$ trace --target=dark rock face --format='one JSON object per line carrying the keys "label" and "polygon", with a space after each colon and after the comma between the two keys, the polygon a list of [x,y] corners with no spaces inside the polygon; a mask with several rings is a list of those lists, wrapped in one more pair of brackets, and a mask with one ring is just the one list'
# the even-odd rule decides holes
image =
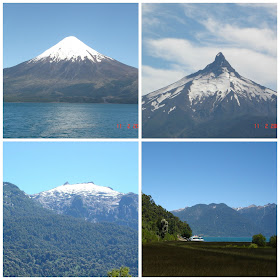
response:
{"label": "dark rock face", "polygon": [[75,196],[71,202],[70,207],[65,209],[65,212],[64,212],[66,215],[75,217],[80,218],[87,218],[89,215],[87,208],[83,205],[83,201],[81,197],[79,196]]}
{"label": "dark rock face", "polygon": [[[183,221],[189,222],[194,234],[202,234],[206,236],[220,237],[250,237],[256,234],[261,233],[267,236],[271,236],[276,234],[276,224],[277,220],[276,215],[276,205],[272,204],[267,206],[252,207],[248,207],[240,209],[235,209],[231,208],[225,204],[215,204],[213,203],[208,205],[202,204],[198,204],[194,206],[185,208],[186,209],[172,211],[172,213]],[[266,215],[263,215],[265,211]]]}
{"label": "dark rock face", "polygon": [[[277,110],[276,109],[277,97],[275,92],[239,75],[236,71],[225,58],[221,52],[216,57],[214,62],[205,67],[204,69],[186,77],[171,85],[151,93],[143,97],[142,105],[143,113],[143,137],[148,137],[165,138],[169,137],[194,138],[212,137],[217,138],[236,137],[240,138],[247,137],[276,137],[276,129],[271,128],[271,124],[276,124],[276,120]],[[254,124],[260,124],[257,129]]]}
{"label": "dark rock face", "polygon": [[118,213],[119,220],[119,224],[129,226],[135,229],[139,228],[138,227],[138,195],[137,195],[133,193],[129,193],[124,195],[123,195],[119,202]]}

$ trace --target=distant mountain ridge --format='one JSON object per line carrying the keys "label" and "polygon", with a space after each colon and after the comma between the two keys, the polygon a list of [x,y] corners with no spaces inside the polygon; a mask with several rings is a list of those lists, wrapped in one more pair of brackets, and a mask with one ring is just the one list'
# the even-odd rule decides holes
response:
{"label": "distant mountain ridge", "polygon": [[223,203],[217,204],[213,203],[208,205],[204,204],[199,204],[179,210],[170,211],[183,221],[187,221],[195,234],[201,234],[205,236],[218,237],[250,237],[255,234],[261,233],[267,236],[271,236],[277,233],[277,204],[268,204],[264,206],[253,206],[238,208],[232,208]]}
{"label": "distant mountain ridge", "polygon": [[277,233],[277,205],[273,203],[271,205],[270,203],[263,206],[260,206],[252,205],[248,207],[241,207],[237,209],[238,213],[239,213],[260,228],[261,228],[264,235],[269,236]]}
{"label": "distant mountain ridge", "polygon": [[108,271],[123,265],[129,267],[133,276],[138,276],[138,232],[128,227],[120,226],[113,223],[98,223],[94,224],[83,220],[83,219],[57,214],[53,211],[45,209],[38,203],[27,195],[16,186],[10,183],[4,183],[3,189],[3,277],[86,277],[107,276]]}
{"label": "distant mountain ridge", "polygon": [[138,70],[134,68],[102,54],[91,48],[72,35],[65,38],[57,44],[36,57],[13,67],[4,69],[4,101],[9,102],[60,102],[93,103],[138,103]]}
{"label": "distant mountain ridge", "polygon": [[[277,93],[248,79],[243,77],[231,66],[222,53],[218,53],[214,61],[201,70],[182,79],[170,85],[146,95],[142,97],[143,133],[143,137],[148,138],[166,138],[170,137],[181,138],[221,138],[236,137],[240,138],[253,137],[276,137],[276,129],[271,128],[271,124],[276,124],[277,112],[276,113]],[[259,124],[259,128],[255,128],[255,124]],[[265,128],[266,123],[269,127]]]}
{"label": "distant mountain ridge", "polygon": [[231,207],[235,210],[239,211],[249,209],[251,208],[264,209],[264,208],[276,205],[277,204],[271,203],[273,204],[269,203],[268,204],[261,206],[260,205],[258,206],[254,204],[250,205],[246,207],[236,207],[238,208],[233,207]]}
{"label": "distant mountain ridge", "polygon": [[138,195],[133,193],[128,193],[126,194],[116,191],[109,187],[99,186],[92,182],[86,183],[70,184],[68,182],[63,185],[50,190],[29,196],[34,200],[40,203],[45,208],[53,210],[57,213],[85,219],[86,220],[92,222],[110,222],[131,227],[138,230]]}

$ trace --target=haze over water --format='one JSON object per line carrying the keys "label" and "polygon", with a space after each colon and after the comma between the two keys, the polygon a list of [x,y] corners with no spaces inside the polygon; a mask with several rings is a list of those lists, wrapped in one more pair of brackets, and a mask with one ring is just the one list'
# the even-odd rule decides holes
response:
{"label": "haze over water", "polygon": [[[137,138],[138,134],[138,129],[133,128],[133,124],[138,124],[138,104],[102,104],[66,103],[4,103],[4,121],[3,132],[4,138]],[[123,128],[118,128],[116,124],[121,124]],[[126,128],[129,123],[131,128]]]}

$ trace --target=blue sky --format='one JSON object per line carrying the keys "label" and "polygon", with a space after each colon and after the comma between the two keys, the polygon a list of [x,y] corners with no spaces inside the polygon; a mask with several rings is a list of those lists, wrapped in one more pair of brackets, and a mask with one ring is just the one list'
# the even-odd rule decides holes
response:
{"label": "blue sky", "polygon": [[64,38],[68,36],[75,36],[89,46],[101,53],[131,66],[138,67],[138,4],[4,4],[4,68],[13,66],[17,64],[28,60],[40,54],[57,43]]}
{"label": "blue sky", "polygon": [[142,149],[143,154],[142,161],[142,192],[151,195],[156,203],[169,210],[174,210],[188,206],[192,206],[197,204],[224,203],[231,207],[245,207],[253,204],[258,205],[263,205],[277,202],[276,153],[276,143],[269,142],[265,143],[261,142],[202,142],[198,143],[192,142],[171,142],[167,143],[161,142],[144,142]]}
{"label": "blue sky", "polygon": [[3,163],[4,169],[3,175],[4,181],[12,183],[16,185],[30,195],[62,185],[67,181],[71,184],[89,182],[93,181],[97,185],[112,187],[115,190],[126,193],[131,192],[138,193],[138,142],[4,142],[4,159]]}
{"label": "blue sky", "polygon": [[277,67],[277,45],[276,4],[194,4],[179,3],[175,4],[142,4],[142,38],[143,52],[142,61],[143,65],[142,69],[143,79],[142,86],[144,95],[174,82],[203,68],[214,60],[218,52],[222,52],[231,65],[243,76],[272,89],[276,90],[277,75],[276,71]]}

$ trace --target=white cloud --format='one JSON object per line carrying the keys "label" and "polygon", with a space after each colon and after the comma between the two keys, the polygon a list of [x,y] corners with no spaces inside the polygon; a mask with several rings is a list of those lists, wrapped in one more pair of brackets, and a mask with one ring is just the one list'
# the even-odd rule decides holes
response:
{"label": "white cloud", "polygon": [[276,33],[272,30],[268,28],[242,28],[232,25],[228,24],[224,25],[210,18],[202,22],[207,29],[218,41],[226,43],[230,43],[236,46],[249,48],[254,50],[261,51],[268,53],[268,54],[276,56],[277,50],[277,37]]}
{"label": "white cloud", "polygon": [[159,58],[169,62],[178,64],[185,68],[188,71],[196,71],[205,67],[205,61],[211,62],[215,56],[219,51],[219,48],[203,47],[193,45],[193,43],[185,39],[167,38],[162,39],[152,39],[145,41],[145,46],[149,55]]}
{"label": "white cloud", "polygon": [[[142,25],[145,25],[147,29],[147,26],[151,26],[154,27],[160,25],[161,23],[159,19],[154,17],[143,17],[142,21]],[[147,33],[147,30],[146,31]]]}
{"label": "white cloud", "polygon": [[159,69],[148,66],[143,65],[142,68],[142,94],[144,95],[156,90],[157,90],[170,84],[184,77],[186,74],[183,70],[179,70],[171,69],[169,70]]}

